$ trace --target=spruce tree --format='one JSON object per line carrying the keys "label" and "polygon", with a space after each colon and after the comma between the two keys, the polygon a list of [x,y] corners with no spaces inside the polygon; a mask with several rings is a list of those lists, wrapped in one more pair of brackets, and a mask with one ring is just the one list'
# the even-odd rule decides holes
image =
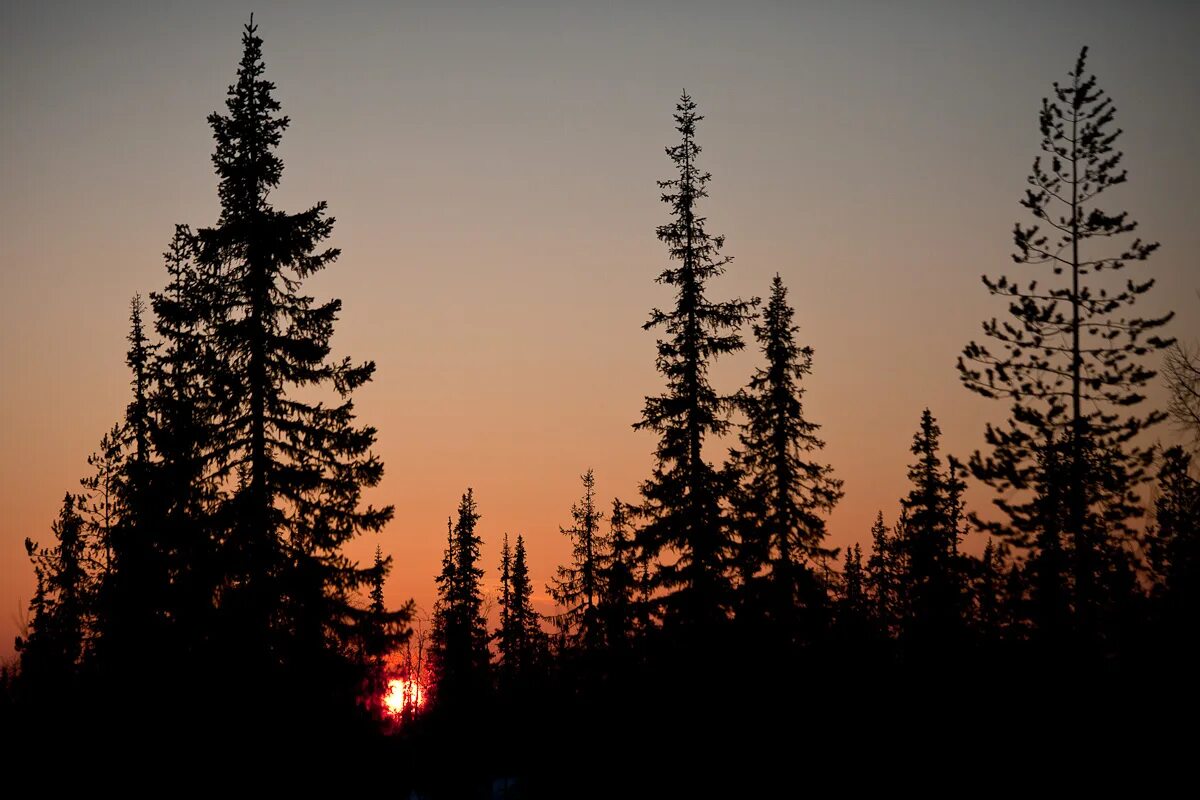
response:
{"label": "spruce tree", "polygon": [[[157,655],[156,645],[165,622],[164,593],[166,579],[159,538],[164,532],[158,516],[158,498],[154,483],[156,466],[151,459],[152,420],[150,402],[153,362],[156,348],[146,335],[143,319],[145,306],[140,296],[135,295],[130,304],[130,329],[126,362],[131,372],[132,397],[127,406],[123,424],[114,428],[112,439],[122,440],[113,464],[121,472],[115,483],[119,513],[104,524],[111,562],[102,582],[97,624],[105,669],[123,681],[137,682],[162,670],[148,662]],[[98,472],[93,481],[105,481]]]}
{"label": "spruce tree", "polygon": [[895,535],[885,524],[880,510],[872,527],[872,551],[867,563],[865,573],[873,608],[873,615],[879,632],[886,638],[893,635],[902,613],[902,596],[900,590],[900,582],[904,573],[903,554]]}
{"label": "spruce tree", "polygon": [[436,700],[439,705],[456,711],[467,710],[482,697],[488,683],[489,667],[488,637],[483,612],[483,595],[480,583],[484,572],[478,565],[481,541],[475,530],[480,517],[472,488],[461,497],[456,520],[451,527],[448,522],[448,541],[441,574],[437,579],[439,596],[435,610],[431,649],[436,675]]}
{"label": "spruce tree", "polygon": [[[295,215],[274,209],[269,196],[279,183],[284,166],[275,151],[289,122],[273,96],[274,84],[263,78],[262,41],[252,20],[242,35],[243,55],[223,113],[208,117],[216,144],[213,161],[219,180],[220,217],[215,226],[198,231],[197,272],[201,279],[211,356],[214,427],[208,453],[212,474],[231,490],[220,511],[225,521],[222,586],[226,634],[239,662],[250,671],[282,667],[294,673],[337,668],[336,651],[352,632],[352,596],[369,580],[370,570],[357,565],[340,552],[343,545],[364,531],[377,531],[392,517],[392,509],[362,505],[362,491],[380,482],[383,463],[371,452],[376,430],[356,424],[351,393],[371,379],[375,364],[331,359],[330,341],[341,306],[339,299],[320,303],[301,292],[303,281],[336,261],[339,250],[321,247],[333,229],[324,201]],[[334,389],[334,403],[310,401],[311,391]]]}
{"label": "spruce tree", "polygon": [[909,467],[908,476],[913,488],[901,502],[902,512],[899,543],[905,553],[904,589],[906,593],[906,633],[917,646],[944,645],[962,633],[965,600],[958,551],[962,513],[961,495],[962,481],[953,458],[948,468],[943,468],[939,452],[940,429],[929,410],[925,408],[911,450],[918,460]]}
{"label": "spruce tree", "polygon": [[[1123,569],[1122,545],[1131,535],[1131,521],[1141,514],[1137,490],[1153,457],[1152,449],[1134,443],[1139,434],[1165,417],[1160,411],[1134,412],[1155,373],[1145,358],[1172,344],[1157,333],[1173,316],[1143,317],[1133,315],[1132,306],[1155,285],[1153,278],[1121,278],[1121,273],[1146,260],[1159,246],[1134,237],[1138,224],[1125,212],[1110,213],[1099,206],[1101,195],[1126,181],[1113,103],[1086,72],[1087,47],[1082,49],[1066,84],[1053,84],[1053,99],[1044,99],[1039,117],[1044,157],[1035,158],[1022,205],[1033,217],[1032,224],[1014,226],[1015,263],[1038,269],[1031,279],[982,278],[990,294],[1008,299],[1009,321],[985,321],[983,331],[991,343],[968,343],[957,365],[965,387],[985,397],[1009,400],[1012,415],[1004,425],[986,427],[987,454],[978,452],[970,460],[971,471],[995,490],[1005,519],[979,522],[994,534],[1019,547],[1031,548],[1043,598],[1064,597],[1079,631],[1093,638],[1107,579]],[[1046,518],[1047,491],[1054,493],[1054,518]]]}
{"label": "spruce tree", "polygon": [[1154,522],[1147,532],[1146,550],[1151,573],[1155,580],[1153,593],[1160,621],[1164,626],[1164,639],[1193,647],[1197,640],[1197,624],[1200,620],[1200,482],[1190,474],[1191,458],[1182,448],[1174,447],[1164,452],[1158,475],[1158,490],[1154,505]]}
{"label": "spruce tree", "polygon": [[[752,326],[766,365],[756,370],[738,403],[745,416],[739,437],[740,449],[731,450],[731,466],[742,484],[736,495],[740,556],[749,614],[755,618],[763,613],[779,618],[790,618],[796,609],[812,610],[825,604],[825,591],[815,572],[815,564],[834,553],[823,545],[826,534],[824,515],[830,512],[843,495],[842,482],[832,476],[832,468],[813,459],[811,455],[825,446],[816,434],[820,427],[804,417],[802,380],[812,371],[813,350],[796,344],[797,326],[793,323],[794,311],[787,301],[787,290],[777,273],[772,282],[770,297],[759,321]],[[758,592],[760,582],[766,584],[765,592]]]}
{"label": "spruce tree", "polygon": [[89,569],[88,539],[83,519],[78,513],[76,496],[66,493],[58,517],[52,525],[54,544],[44,548],[29,538],[25,539],[25,550],[33,565],[36,579],[36,591],[30,607],[31,617],[27,634],[16,641],[21,660],[21,674],[30,694],[49,704],[56,704],[62,692],[75,684],[92,640],[92,610],[94,606],[96,577]]}
{"label": "spruce tree", "polygon": [[606,644],[609,652],[618,653],[628,650],[635,629],[637,574],[638,562],[633,540],[629,509],[620,499],[614,497],[609,518],[608,548],[603,560],[600,581],[602,592],[600,611]]}
{"label": "spruce tree", "polygon": [[153,379],[148,400],[151,417],[151,441],[157,461],[153,469],[153,500],[162,530],[159,543],[164,594],[163,609],[170,622],[169,634],[158,645],[177,659],[176,671],[192,665],[203,671],[202,656],[211,633],[215,601],[225,582],[219,559],[220,532],[214,517],[219,486],[213,479],[209,455],[216,431],[213,416],[216,402],[214,352],[206,328],[213,308],[210,293],[214,289],[195,261],[197,239],[187,225],[177,225],[164,259],[169,282],[163,291],[150,294],[155,331],[160,343],[152,363]]}
{"label": "spruce tree", "polygon": [[571,507],[572,525],[559,531],[572,542],[572,564],[558,567],[555,577],[547,588],[548,593],[563,610],[562,615],[570,642],[588,651],[595,651],[601,643],[603,634],[601,621],[597,609],[602,589],[600,581],[602,570],[601,560],[608,544],[599,531],[604,515],[595,504],[595,480],[593,471],[589,468],[581,478],[583,485],[583,497]]}
{"label": "spruce tree", "polygon": [[83,491],[75,500],[75,512],[81,516],[88,540],[91,544],[103,579],[107,580],[116,567],[115,539],[120,537],[115,533],[123,518],[124,508],[123,482],[127,460],[127,432],[122,424],[117,423],[102,435],[98,450],[86,458],[91,473],[79,481]]}
{"label": "spruce tree", "polygon": [[527,564],[527,552],[522,534],[518,535],[512,558],[512,567],[509,621],[513,631],[513,668],[515,680],[526,681],[537,666],[543,647],[543,636],[539,616],[533,607],[532,600],[533,587]]}
{"label": "spruce tree", "polygon": [[840,597],[838,599],[838,623],[843,632],[853,638],[860,638],[866,630],[869,617],[869,606],[866,591],[866,573],[864,568],[861,544],[856,543],[854,547],[846,549],[842,574]]}
{"label": "spruce tree", "polygon": [[738,328],[752,315],[753,300],[712,301],[707,294],[710,282],[722,274],[731,259],[721,253],[725,237],[709,233],[698,204],[706,197],[710,174],[696,167],[700,148],[695,139],[696,125],[702,118],[686,91],[678,102],[674,116],[681,143],[665,149],[678,172],[672,179],[659,182],[663,200],[671,209],[671,220],[657,229],[657,237],[666,244],[673,264],[662,271],[657,281],[675,289],[675,306],[667,311],[654,308],[644,329],[662,328],[666,335],[657,342],[657,367],[668,383],[664,393],[646,398],[642,419],[633,427],[652,431],[659,436],[652,475],[641,487],[643,498],[638,544],[648,557],[659,561],[653,580],[665,601],[667,618],[686,625],[711,625],[725,619],[731,604],[728,562],[731,548],[729,524],[721,503],[729,491],[719,471],[704,458],[703,447],[707,438],[727,433],[733,397],[716,392],[707,375],[715,359],[744,347]]}
{"label": "spruce tree", "polygon": [[511,684],[514,666],[517,636],[513,625],[512,602],[512,554],[508,535],[506,532],[503,537],[500,571],[501,579],[499,605],[500,624],[494,634],[499,655],[499,680],[502,687]]}

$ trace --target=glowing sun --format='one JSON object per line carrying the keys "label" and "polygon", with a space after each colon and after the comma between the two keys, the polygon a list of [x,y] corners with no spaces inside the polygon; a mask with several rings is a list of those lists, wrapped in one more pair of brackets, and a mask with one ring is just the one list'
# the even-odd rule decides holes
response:
{"label": "glowing sun", "polygon": [[383,705],[389,713],[395,716],[401,716],[405,711],[416,712],[424,705],[425,695],[423,687],[416,681],[406,678],[394,678],[388,680],[387,691],[383,698]]}

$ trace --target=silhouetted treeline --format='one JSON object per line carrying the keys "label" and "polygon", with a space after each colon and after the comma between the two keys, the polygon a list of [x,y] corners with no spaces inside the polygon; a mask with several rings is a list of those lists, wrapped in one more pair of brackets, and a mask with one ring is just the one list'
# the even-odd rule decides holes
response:
{"label": "silhouetted treeline", "polygon": [[[802,342],[788,288],[776,273],[766,299],[722,299],[717,281],[733,261],[701,212],[712,176],[699,167],[697,104],[684,92],[674,115],[679,142],[666,148],[674,174],[659,184],[669,214],[657,231],[670,261],[656,280],[673,291],[672,306],[649,313],[664,390],[648,398],[635,428],[655,434],[653,467],[634,502],[599,500],[602,478],[587,468],[578,499],[563,513],[572,556],[544,584],[558,611],[540,616],[523,533],[504,536],[499,565],[481,563],[480,503],[468,488],[448,526],[427,645],[411,648],[412,604],[389,611],[382,589],[391,562],[378,547],[370,568],[349,560],[342,546],[389,524],[394,509],[363,504],[362,493],[383,478],[373,428],[357,423],[351,394],[374,376],[374,365],[329,357],[340,302],[319,303],[302,292],[305,279],[338,259],[323,202],[297,214],[278,211],[268,199],[284,168],[275,151],[288,124],[264,74],[260,37],[251,22],[225,114],[211,114],[221,213],[212,227],[177,226],[165,255],[166,287],[131,304],[127,357],[132,394],[124,416],[102,439],[79,492],[67,492],[47,544],[25,543],[38,582],[16,676],[4,675],[5,705],[46,716],[81,694],[155,718],[372,742],[398,766],[400,785],[485,795],[490,777],[514,778],[526,794],[551,793],[545,778],[597,748],[771,733],[808,746],[904,710],[950,707],[989,674],[1013,683],[992,696],[1024,697],[1028,720],[1047,719],[1060,675],[1082,703],[1105,681],[1128,690],[1148,676],[1186,684],[1197,665],[1200,486],[1185,448],[1160,449],[1144,434],[1169,416],[1143,402],[1160,353],[1170,350],[1171,415],[1198,435],[1196,354],[1160,334],[1172,316],[1136,316],[1131,308],[1155,283],[1139,272],[1158,245],[1138,240],[1128,213],[1100,210],[1097,198],[1124,180],[1113,106],[1085,69],[1086,48],[1040,112],[1043,156],[1035,160],[1022,205],[1034,219],[1014,229],[1019,279],[983,277],[988,291],[1005,299],[1008,317],[984,321],[985,344],[968,343],[957,366],[968,390],[1007,402],[1008,419],[983,431],[985,447],[961,461],[942,452],[938,422],[928,408],[916,420],[905,495],[845,552],[829,546],[826,518],[845,494],[802,403],[816,354]],[[717,359],[745,348],[748,326],[758,362],[744,386],[717,387],[710,377]],[[407,706],[398,726],[380,699],[396,674],[421,683],[421,706]],[[194,687],[196,703],[164,713],[155,702],[181,680]],[[963,499],[971,479],[993,490],[993,508],[968,510]],[[608,762],[597,786],[635,771],[632,762]],[[958,720],[977,733],[992,724],[982,715]],[[495,567],[500,595],[489,597],[484,577]]]}

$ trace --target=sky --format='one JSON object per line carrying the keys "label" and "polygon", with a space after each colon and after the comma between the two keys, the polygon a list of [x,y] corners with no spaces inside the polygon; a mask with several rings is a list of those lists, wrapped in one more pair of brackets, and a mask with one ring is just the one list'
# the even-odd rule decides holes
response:
{"label": "sky", "polygon": [[[477,494],[489,584],[495,586],[501,535],[525,534],[534,582],[542,587],[570,551],[560,530],[581,490],[579,474],[594,467],[600,497],[634,500],[652,465],[653,433],[633,431],[645,398],[663,386],[654,368],[654,334],[640,329],[651,309],[672,299],[654,279],[668,261],[653,231],[668,218],[654,181],[672,177],[663,148],[677,141],[670,114],[684,87],[700,106],[701,163],[714,176],[704,211],[735,261],[709,288],[713,299],[764,295],[777,271],[789,287],[802,342],[816,350],[804,406],[828,443],[824,456],[845,482],[845,497],[828,521],[833,546],[866,542],[877,509],[894,521],[920,411],[928,406],[942,425],[944,452],[964,457],[981,446],[984,424],[1004,417],[1003,404],[973,396],[958,381],[955,357],[1005,303],[988,296],[979,275],[1033,276],[1011,262],[1011,233],[1037,146],[1039,103],[1088,44],[1091,69],[1115,102],[1130,181],[1110,194],[1162,248],[1142,269],[1159,282],[1139,306],[1147,314],[1176,310],[1171,335],[1200,340],[1200,161],[1194,150],[1200,122],[1200,5],[1183,2],[941,2],[547,3],[4,2],[0,17],[0,658],[9,658],[35,583],[21,542],[28,536],[45,541],[64,492],[76,489],[102,433],[122,414],[129,390],[124,354],[129,298],[163,287],[162,257],[177,222],[209,226],[218,214],[208,114],[222,107],[240,55],[240,28],[254,11],[276,95],[292,122],[279,151],[286,169],[272,202],[290,212],[327,200],[342,259],[305,285],[316,296],[343,299],[334,353],[377,362],[376,378],[355,396],[360,420],[375,426],[386,475],[370,501],[396,505],[396,519],[377,537],[363,537],[349,552],[367,560],[377,540],[395,559],[387,599],[431,607],[448,517],[467,486]],[[758,361],[753,347],[718,364],[711,377],[720,391],[742,386]],[[990,496],[974,486],[967,499],[982,510]]]}

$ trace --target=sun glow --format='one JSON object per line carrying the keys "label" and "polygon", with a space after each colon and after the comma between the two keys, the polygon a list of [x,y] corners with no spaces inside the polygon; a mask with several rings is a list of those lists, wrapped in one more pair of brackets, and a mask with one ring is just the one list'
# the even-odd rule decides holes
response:
{"label": "sun glow", "polygon": [[387,691],[383,698],[383,706],[390,715],[401,717],[405,712],[416,713],[422,708],[425,702],[425,691],[419,682],[406,678],[394,678],[388,680]]}

